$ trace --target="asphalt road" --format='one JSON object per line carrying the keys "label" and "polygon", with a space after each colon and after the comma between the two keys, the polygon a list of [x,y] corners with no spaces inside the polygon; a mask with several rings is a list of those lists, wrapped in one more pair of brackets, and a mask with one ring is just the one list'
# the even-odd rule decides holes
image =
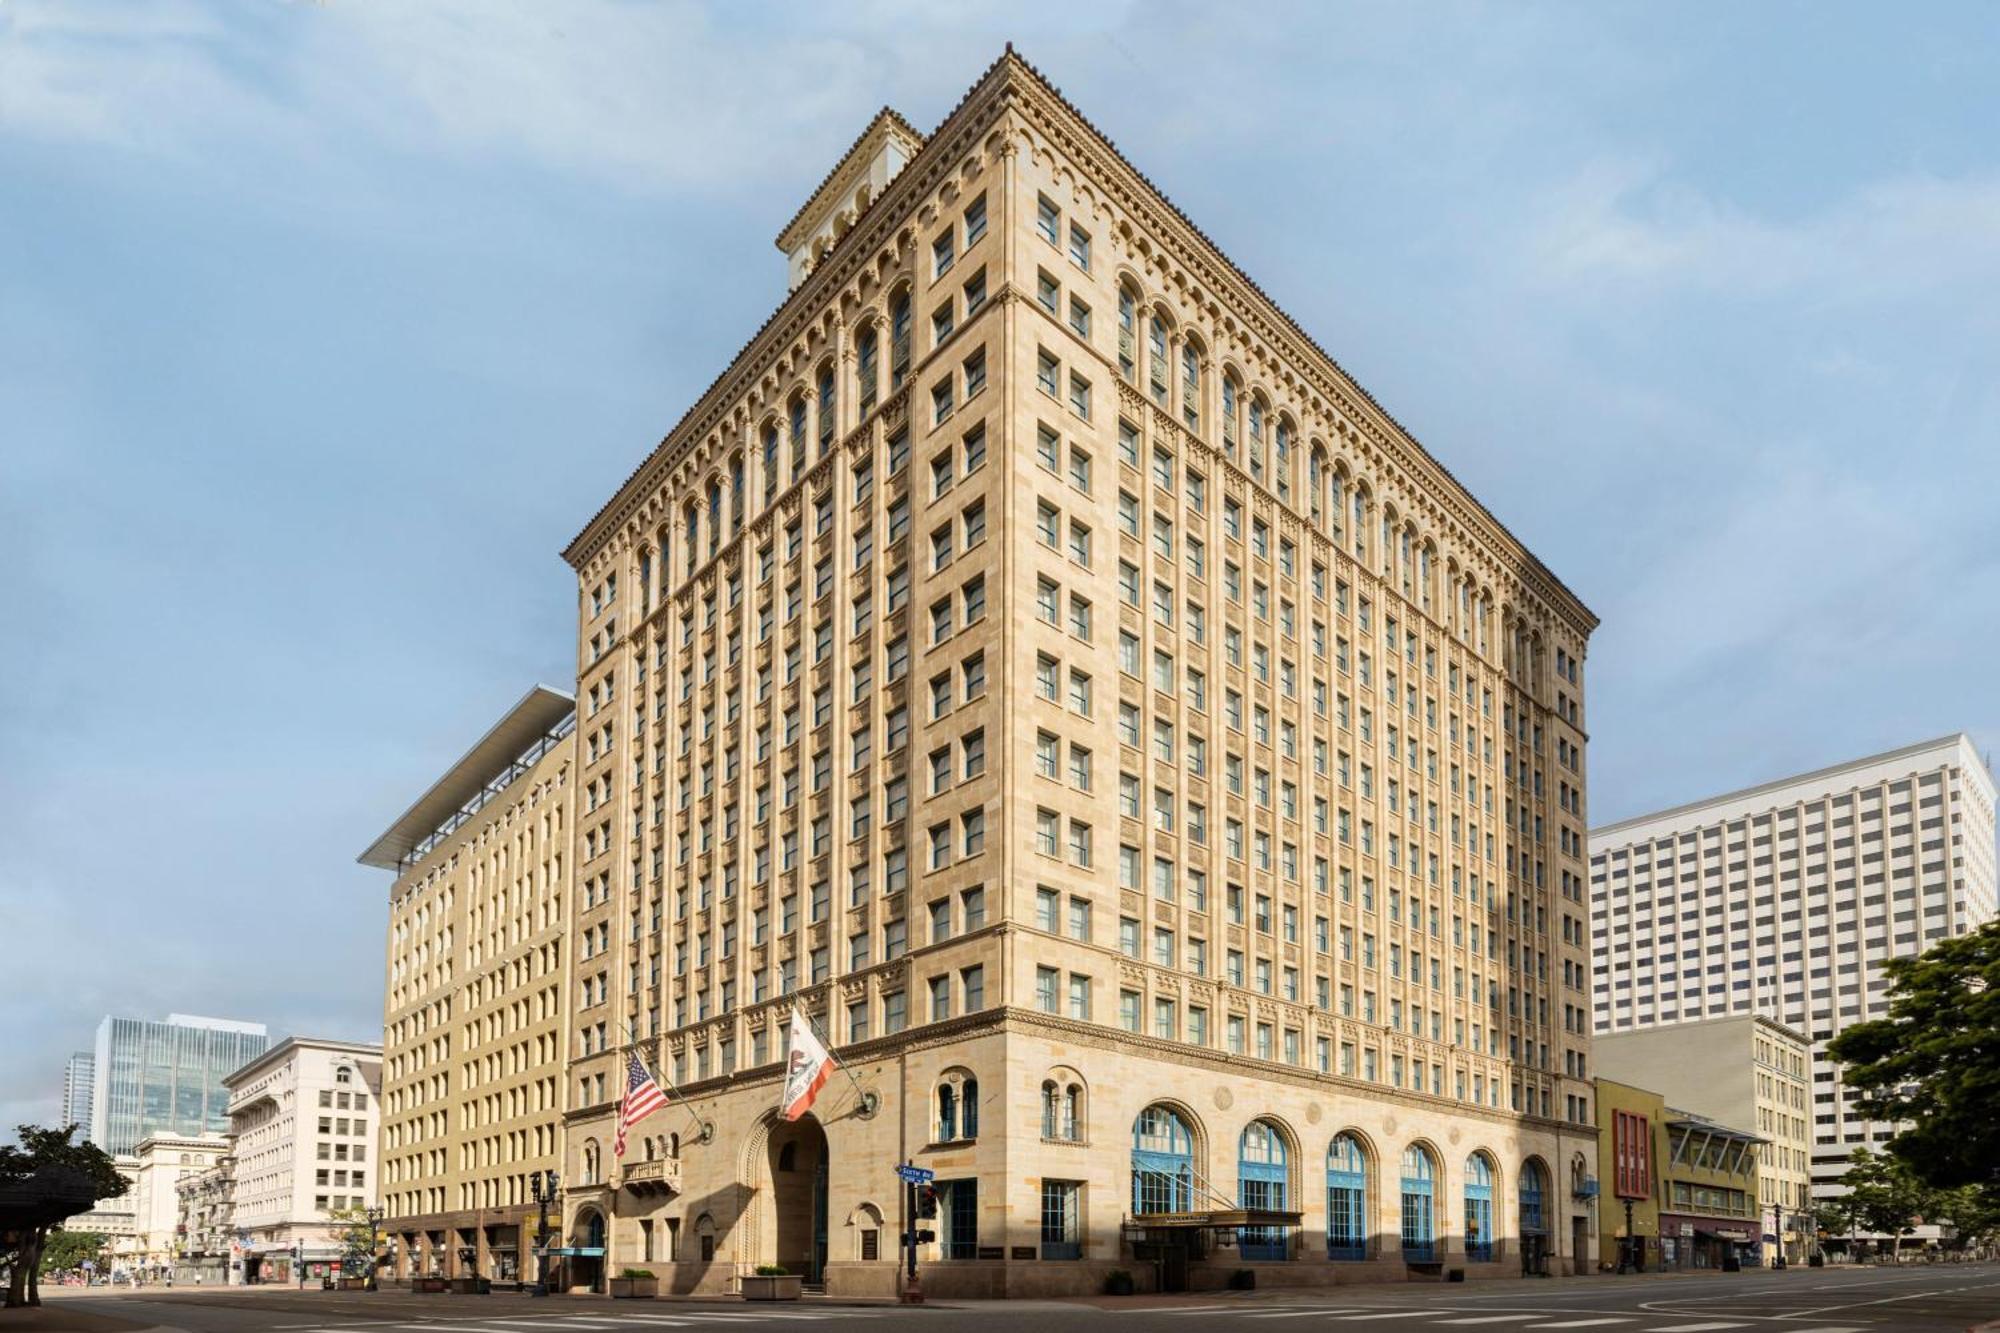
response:
{"label": "asphalt road", "polygon": [[979,1333],[1120,1333],[1159,1329],[1209,1333],[1220,1323],[1231,1333],[1367,1333],[1373,1329],[1495,1333],[1578,1329],[1579,1333],[1957,1333],[2000,1318],[2000,1265],[1941,1265],[1892,1269],[1830,1270],[1496,1282],[1461,1286],[1424,1283],[1293,1291],[1076,1301],[962,1302],[914,1308],[840,1305],[812,1300],[770,1308],[737,1302],[619,1301],[583,1298],[467,1297],[259,1290],[58,1293],[43,1314],[57,1319],[71,1309],[186,1333],[660,1333],[683,1328],[709,1333],[746,1325],[771,1333],[921,1333],[978,1328]]}

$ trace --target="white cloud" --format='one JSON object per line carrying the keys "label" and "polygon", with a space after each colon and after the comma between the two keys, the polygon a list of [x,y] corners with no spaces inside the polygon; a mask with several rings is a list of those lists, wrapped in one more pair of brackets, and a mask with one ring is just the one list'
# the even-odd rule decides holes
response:
{"label": "white cloud", "polygon": [[1953,179],[1911,174],[1882,178],[1861,186],[1818,212],[1791,221],[1765,217],[1673,178],[1661,164],[1626,158],[1595,160],[1545,196],[1530,222],[1529,267],[1544,283],[1559,285],[1604,284],[1622,297],[1633,288],[1699,290],[1763,296],[1809,289],[1814,301],[1910,300],[1926,294],[1962,292],[1962,284],[2000,277],[2000,178],[1981,176]]}

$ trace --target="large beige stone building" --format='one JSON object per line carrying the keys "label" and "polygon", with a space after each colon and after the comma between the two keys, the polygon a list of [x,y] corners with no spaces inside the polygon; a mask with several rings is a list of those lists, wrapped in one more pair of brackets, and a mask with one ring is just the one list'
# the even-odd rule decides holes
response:
{"label": "large beige stone building", "polygon": [[394,1275],[517,1277],[529,1269],[536,1221],[529,1176],[558,1166],[566,956],[563,947],[570,898],[571,812],[576,753],[573,698],[538,686],[520,700],[358,859],[397,874],[389,894],[379,1186]]}
{"label": "large beige stone building", "polygon": [[[839,1292],[894,1288],[903,1159],[935,1170],[943,1203],[921,1260],[932,1293],[1007,1294],[1096,1291],[1114,1268],[1149,1284],[1206,1286],[1247,1265],[1268,1285],[1403,1274],[1406,1260],[1519,1272],[1525,1260],[1589,1265],[1595,1231],[1580,1187],[1596,1154],[1590,1089],[1582,669],[1592,614],[1052,87],[1009,52],[929,137],[885,110],[781,234],[793,292],[565,552],[580,578],[577,802],[564,1217],[570,1282],[644,1266],[680,1289],[722,1290],[757,1263],[782,1262]],[[812,1013],[846,1065],[804,1121],[776,1120],[787,1014]],[[627,1034],[688,1097],[639,1126],[622,1161],[611,1152]]]}
{"label": "large beige stone building", "polygon": [[1663,1089],[1676,1107],[1755,1136],[1756,1198],[1764,1225],[1759,1235],[1783,1238],[1761,1242],[1763,1262],[1775,1262],[1781,1243],[1788,1263],[1805,1260],[1811,1233],[1803,1218],[1811,1204],[1811,1162],[1813,1149],[1811,1044],[1806,1035],[1761,1014],[1743,1014],[1595,1036],[1597,1075],[1629,1085]]}

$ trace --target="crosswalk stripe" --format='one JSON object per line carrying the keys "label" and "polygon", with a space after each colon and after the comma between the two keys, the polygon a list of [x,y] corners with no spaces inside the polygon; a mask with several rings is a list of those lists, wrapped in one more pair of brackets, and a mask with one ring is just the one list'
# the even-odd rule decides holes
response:
{"label": "crosswalk stripe", "polygon": [[1519,1322],[1538,1317],[1530,1314],[1501,1314],[1442,1320],[1437,1322],[1452,1325],[1474,1325],[1507,1322]]}
{"label": "crosswalk stripe", "polygon": [[1623,1317],[1597,1318],[1539,1323],[1528,1327],[1546,1329],[1577,1328],[1632,1322],[1630,1318]]}
{"label": "crosswalk stripe", "polygon": [[1743,1322],[1725,1321],[1723,1322],[1709,1322],[1671,1326],[1653,1330],[1653,1333],[1708,1333],[1712,1330],[1721,1330],[1748,1327]]}
{"label": "crosswalk stripe", "polygon": [[1361,1310],[1367,1307],[1315,1307],[1307,1309],[1251,1313],[1246,1318],[1273,1319],[1282,1319],[1343,1314]]}
{"label": "crosswalk stripe", "polygon": [[1822,1327],[1793,1330],[1788,1328],[1786,1333],[1863,1333],[1859,1326],[1824,1326]]}
{"label": "crosswalk stripe", "polygon": [[1403,1311],[1337,1316],[1342,1322],[1349,1322],[1433,1316],[1448,1312],[1425,1310]]}

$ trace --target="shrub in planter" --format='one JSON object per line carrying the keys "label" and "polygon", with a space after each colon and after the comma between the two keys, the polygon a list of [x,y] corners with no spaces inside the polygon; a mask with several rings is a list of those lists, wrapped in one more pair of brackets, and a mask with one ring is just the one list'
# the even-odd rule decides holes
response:
{"label": "shrub in planter", "polygon": [[1125,1270],[1114,1270],[1107,1274],[1105,1282],[1105,1294],[1116,1296],[1126,1296],[1134,1294],[1135,1286],[1132,1274]]}
{"label": "shrub in planter", "polygon": [[804,1276],[792,1274],[780,1265],[760,1265],[754,1273],[738,1278],[742,1299],[761,1301],[784,1301],[801,1299]]}
{"label": "shrub in planter", "polygon": [[610,1279],[607,1284],[608,1294],[614,1299],[653,1298],[658,1297],[658,1279],[648,1270],[629,1267],[621,1271],[619,1277]]}

